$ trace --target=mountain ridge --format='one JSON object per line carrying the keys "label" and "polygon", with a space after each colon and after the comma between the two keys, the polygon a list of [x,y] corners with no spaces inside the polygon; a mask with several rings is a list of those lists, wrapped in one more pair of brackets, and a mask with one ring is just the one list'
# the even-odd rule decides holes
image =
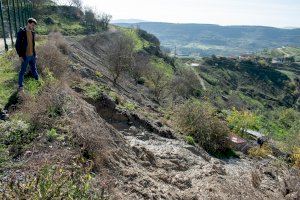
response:
{"label": "mountain ridge", "polygon": [[138,27],[147,31],[157,36],[160,40],[163,46],[172,50],[176,47],[179,54],[190,56],[208,56],[214,54],[224,56],[239,55],[247,53],[254,53],[265,49],[282,47],[283,46],[300,46],[300,29],[286,29],[263,26],[252,26],[242,25],[244,26],[236,25],[224,26],[212,24],[195,24],[191,23],[187,24],[181,24],[158,22],[143,22],[132,24],[120,23],[115,25],[126,27]]}

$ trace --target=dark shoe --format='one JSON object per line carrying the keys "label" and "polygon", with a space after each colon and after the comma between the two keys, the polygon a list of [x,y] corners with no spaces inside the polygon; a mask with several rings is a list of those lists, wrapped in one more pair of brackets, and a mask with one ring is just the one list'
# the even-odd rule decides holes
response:
{"label": "dark shoe", "polygon": [[23,87],[19,87],[18,90],[18,92],[23,92],[24,91]]}

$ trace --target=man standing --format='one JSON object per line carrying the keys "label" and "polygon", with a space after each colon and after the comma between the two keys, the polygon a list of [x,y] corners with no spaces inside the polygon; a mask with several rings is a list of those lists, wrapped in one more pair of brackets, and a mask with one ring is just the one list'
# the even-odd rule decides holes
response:
{"label": "man standing", "polygon": [[18,82],[19,86],[18,91],[22,91],[23,90],[23,86],[24,76],[25,75],[28,64],[30,65],[32,74],[36,80],[39,80],[39,76],[37,71],[36,62],[35,41],[35,35],[34,31],[36,24],[37,26],[37,21],[33,18],[29,18],[27,22],[27,23],[26,27],[20,29],[17,35],[16,45],[15,46],[17,53],[19,56],[21,63],[22,61],[21,68],[21,69],[19,73],[19,78]]}

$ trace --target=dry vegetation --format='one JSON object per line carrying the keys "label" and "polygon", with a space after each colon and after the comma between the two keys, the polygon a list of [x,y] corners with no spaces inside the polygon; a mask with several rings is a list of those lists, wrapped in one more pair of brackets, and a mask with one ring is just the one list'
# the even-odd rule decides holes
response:
{"label": "dry vegetation", "polygon": [[[47,43],[37,47],[38,58],[37,62],[38,68],[39,73],[43,76],[47,75],[49,71],[54,74],[55,77],[61,77],[66,71],[68,67],[68,61],[67,59],[59,49],[56,45],[61,43],[49,40]],[[61,44],[60,47],[62,46]]]}
{"label": "dry vegetation", "polygon": [[271,147],[267,144],[262,145],[261,147],[257,146],[250,149],[249,150],[248,152],[250,157],[266,158],[267,156],[272,155],[272,151]]}

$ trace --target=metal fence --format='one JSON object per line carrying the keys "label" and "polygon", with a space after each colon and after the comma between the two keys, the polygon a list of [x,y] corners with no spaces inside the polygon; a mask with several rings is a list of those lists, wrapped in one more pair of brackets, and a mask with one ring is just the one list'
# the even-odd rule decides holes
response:
{"label": "metal fence", "polygon": [[2,40],[0,43],[0,52],[6,50],[6,52],[9,48],[14,46],[16,35],[20,27],[25,26],[28,18],[32,17],[32,13],[33,5],[31,1],[27,0],[0,0],[0,23],[1,27],[0,34],[0,39]]}

